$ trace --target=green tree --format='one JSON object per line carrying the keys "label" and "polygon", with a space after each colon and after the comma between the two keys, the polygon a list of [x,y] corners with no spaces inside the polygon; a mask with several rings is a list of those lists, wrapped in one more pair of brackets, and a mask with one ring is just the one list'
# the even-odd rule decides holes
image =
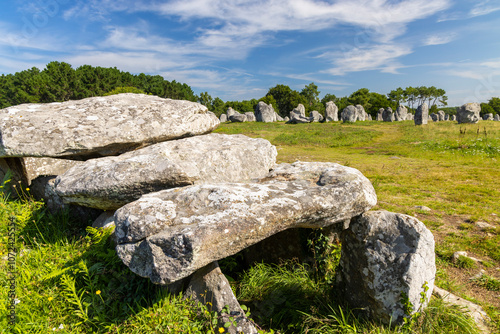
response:
{"label": "green tree", "polygon": [[365,110],[365,111],[370,109],[371,105],[370,104],[370,94],[369,89],[365,88],[362,88],[352,93],[348,98],[349,105],[350,104],[355,105],[359,104],[363,106]]}
{"label": "green tree", "polygon": [[500,114],[500,98],[498,97],[493,97],[489,100],[488,105],[491,106],[496,114]]}
{"label": "green tree", "polygon": [[125,93],[145,94],[147,93],[138,88],[134,87],[117,87],[111,91],[104,94],[103,95],[103,96],[107,96]]}
{"label": "green tree", "polygon": [[333,94],[328,93],[321,99],[321,103],[326,107],[326,103],[330,102],[331,101],[335,103],[336,103],[337,99],[337,97]]}
{"label": "green tree", "polygon": [[209,110],[212,109],[213,98],[207,93],[209,92],[202,92],[198,98],[197,97],[197,102],[207,107]]}
{"label": "green tree", "polygon": [[303,90],[300,93],[300,95],[304,96],[306,100],[308,106],[310,107],[316,104],[319,100],[318,95],[319,97],[320,91],[318,90],[318,86],[311,82],[310,84],[305,86]]}
{"label": "green tree", "polygon": [[391,101],[395,102],[397,106],[398,106],[403,103],[406,102],[407,96],[405,93],[405,91],[400,87],[399,86],[396,90],[392,90],[391,92],[387,94],[387,96]]}
{"label": "green tree", "polygon": [[[46,65],[46,68],[42,72],[48,76],[50,83],[48,90],[49,95],[54,98],[54,101],[67,101],[73,98],[74,100],[77,96],[77,92],[81,89],[81,83],[74,69],[73,69],[69,63],[53,61]],[[39,101],[42,102],[54,102],[52,101]]]}

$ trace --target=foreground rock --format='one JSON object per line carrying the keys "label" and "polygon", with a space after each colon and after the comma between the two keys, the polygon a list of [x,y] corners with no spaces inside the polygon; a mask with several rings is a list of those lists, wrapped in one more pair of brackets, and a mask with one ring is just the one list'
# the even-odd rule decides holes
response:
{"label": "foreground rock", "polygon": [[197,301],[207,306],[210,312],[214,311],[218,313],[219,319],[218,323],[220,328],[224,328],[224,324],[228,322],[234,323],[230,327],[226,329],[225,333],[243,333],[248,334],[257,332],[256,328],[246,316],[235,296],[228,281],[220,269],[217,262],[213,262],[195,272],[190,279],[189,284],[183,295]]}
{"label": "foreground rock", "polygon": [[388,324],[401,324],[405,316],[405,306],[401,303],[401,298],[407,298],[413,306],[413,312],[418,311],[421,306],[421,292],[425,292],[426,300],[430,299],[433,289],[436,270],[434,248],[434,239],[432,234],[423,223],[411,216],[384,211],[366,212],[352,219],[349,228],[342,233],[342,253],[340,263],[341,269],[339,277],[339,282],[342,293],[352,308],[365,310],[372,319],[376,319]]}
{"label": "foreground rock", "polygon": [[143,194],[176,187],[202,183],[235,182],[264,177],[275,164],[277,153],[276,148],[265,139],[251,138],[241,135],[214,134],[187,138],[156,144],[115,157],[107,157],[89,160],[70,169],[56,179],[56,192],[67,202],[105,210],[114,210],[139,198]]}
{"label": "foreground rock", "polygon": [[115,214],[117,245],[117,254],[133,272],[143,277],[149,277],[153,283],[166,284],[177,281],[212,262],[231,255],[283,230],[296,227],[317,228],[341,222],[368,210],[376,204],[376,194],[371,184],[358,170],[333,163],[306,163],[298,162],[293,164],[281,164],[257,183],[247,183],[207,184],[167,190],[142,196],[140,199],[117,210]]}
{"label": "foreground rock", "polygon": [[464,123],[470,123],[474,124],[478,122],[480,118],[480,114],[481,108],[479,103],[469,103],[462,105],[457,111],[457,121],[459,124]]}
{"label": "foreground rock", "polygon": [[414,124],[417,125],[423,125],[428,124],[429,114],[429,110],[427,104],[424,103],[424,104],[418,106],[418,107],[415,113],[414,120]]}
{"label": "foreground rock", "polygon": [[0,148],[0,157],[47,157],[85,159],[102,156],[116,155],[142,146],[183,137],[209,133],[219,125],[219,120],[202,105],[194,102],[168,99],[148,95],[127,93],[103,97],[96,97],[59,103],[37,104],[24,104],[0,110],[0,129],[2,141]]}

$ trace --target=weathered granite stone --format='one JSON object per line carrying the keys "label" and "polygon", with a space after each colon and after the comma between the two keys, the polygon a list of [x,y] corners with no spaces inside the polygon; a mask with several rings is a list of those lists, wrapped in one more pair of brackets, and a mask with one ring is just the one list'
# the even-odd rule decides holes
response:
{"label": "weathered granite stone", "polygon": [[313,121],[313,118],[305,116],[305,107],[301,104],[300,103],[297,107],[292,110],[289,114],[289,119],[288,123],[294,124],[305,123],[309,123]]}
{"label": "weathered granite stone", "polygon": [[438,121],[445,121],[445,115],[444,111],[440,110],[439,109],[437,113],[438,119]]}
{"label": "weathered granite stone", "polygon": [[229,117],[229,120],[232,122],[246,122],[247,120],[247,119],[246,115],[238,113],[236,113]]}
{"label": "weathered granite stone", "polygon": [[437,114],[433,113],[430,114],[430,118],[431,118],[433,122],[439,122],[439,116]]}
{"label": "weathered granite stone", "polygon": [[255,109],[255,116],[257,121],[260,122],[276,122],[276,114],[272,105],[267,105],[264,101],[260,101],[257,105]]}
{"label": "weathered granite stone", "polygon": [[394,117],[395,115],[395,121],[403,121],[407,120],[408,111],[406,107],[402,105],[400,105],[397,107]]}
{"label": "weathered granite stone", "polygon": [[457,116],[455,115],[451,115],[450,120],[453,121],[457,121]]}
{"label": "weathered granite stone", "polygon": [[285,121],[284,120],[277,112],[275,112],[276,116],[276,121],[281,122]]}
{"label": "weathered granite stone", "polygon": [[[299,116],[306,117],[305,114],[305,109],[304,105],[300,104],[297,104],[299,105],[290,112],[292,112],[299,115]],[[293,118],[291,114],[290,113],[290,118]]]}
{"label": "weathered granite stone", "polygon": [[239,114],[239,112],[238,112],[231,107],[228,107],[227,112],[226,110],[227,119],[230,119],[231,116],[235,114]]}
{"label": "weathered granite stone", "polygon": [[445,114],[444,119],[445,121],[449,121],[450,119],[450,115],[449,114]]}
{"label": "weathered granite stone", "polygon": [[325,120],[327,122],[332,121],[337,122],[338,120],[338,108],[334,102],[332,101],[330,101],[326,103]]}
{"label": "weathered granite stone", "polygon": [[414,120],[414,115],[409,112],[407,115],[407,116],[406,120],[410,120],[410,121]]}
{"label": "weathered granite stone", "polygon": [[429,114],[429,112],[427,104],[424,103],[424,104],[418,106],[418,107],[415,113],[414,120],[414,124],[417,125],[421,125],[428,124]]}
{"label": "weathered granite stone", "polygon": [[225,114],[221,114],[219,118],[219,120],[221,123],[229,121],[228,120],[227,115]]}
{"label": "weathered granite stone", "polygon": [[429,287],[425,292],[428,302],[433,291],[436,269],[434,247],[434,237],[422,222],[411,216],[383,211],[365,213],[351,220],[350,227],[342,233],[342,252],[340,262],[339,286],[346,300],[352,308],[364,310],[368,316],[384,323],[401,324],[405,315],[404,306],[400,300],[406,296],[413,307],[413,312],[427,305],[421,305],[420,298],[425,286]]}
{"label": "weathered granite stone", "polygon": [[154,283],[168,284],[186,277],[198,269],[212,262],[236,253],[268,237],[286,229],[299,227],[316,228],[338,223],[368,210],[376,204],[376,194],[371,184],[358,170],[333,163],[309,163],[297,162],[293,164],[280,164],[264,178],[255,183],[233,183],[197,185],[167,190],[145,195],[138,200],[128,204],[116,211],[115,216],[118,255],[131,270],[142,277],[149,277]]}
{"label": "weathered granite stone", "polygon": [[499,114],[495,114],[494,117],[494,119],[492,120],[496,121],[500,121],[500,115]]}
{"label": "weathered granite stone", "polygon": [[383,111],[382,116],[384,122],[393,122],[395,121],[395,117],[392,108],[388,107]]}
{"label": "weathered granite stone", "polygon": [[285,116],[284,120],[283,118],[284,122],[289,122],[290,120],[288,116]]}
{"label": "weathered granite stone", "polygon": [[366,115],[367,115],[365,110],[363,106],[359,104],[355,106],[356,110],[356,115],[357,121],[365,121],[366,119]]}
{"label": "weathered granite stone", "polygon": [[457,121],[459,124],[464,123],[472,123],[474,124],[478,122],[480,118],[480,114],[481,108],[479,103],[467,103],[458,108],[457,113]]}
{"label": "weathered granite stone", "polygon": [[318,111],[314,110],[310,112],[310,118],[314,119],[313,120],[313,122],[319,122],[323,121],[324,118]]}
{"label": "weathered granite stone", "polygon": [[207,135],[193,137],[160,143],[114,157],[107,157],[89,160],[68,170],[56,179],[56,192],[67,202],[107,210],[116,209],[139,198],[143,194],[170,188],[200,183],[237,182],[265,176],[275,164],[277,153],[276,148],[266,140],[258,138],[250,138],[243,135],[229,135],[212,133]]}
{"label": "weathered granite stone", "polygon": [[350,105],[343,109],[343,110],[341,113],[341,118],[343,123],[350,122],[355,122],[357,119],[357,110],[355,106],[351,105]]}
{"label": "weathered granite stone", "polygon": [[255,114],[252,112],[247,112],[243,114],[246,116],[248,122],[255,122],[256,120]]}
{"label": "weathered granite stone", "polygon": [[494,119],[493,113],[488,113],[483,115],[483,120],[485,120],[485,121],[489,120],[493,121]]}
{"label": "weathered granite stone", "polygon": [[0,110],[0,132],[2,140],[0,151],[0,157],[47,157],[85,159],[103,156],[115,155],[154,143],[184,137],[209,133],[219,125],[219,120],[201,104],[188,101],[166,99],[150,95],[126,93],[102,97],[95,97],[72,101],[43,104],[23,104]]}
{"label": "weathered granite stone", "polygon": [[378,111],[376,120],[379,121],[383,121],[383,114],[385,109],[384,108],[380,108]]}
{"label": "weathered granite stone", "polygon": [[257,333],[256,328],[246,316],[235,296],[227,279],[220,269],[217,262],[215,261],[200,269],[194,273],[183,296],[190,298],[199,302],[206,306],[210,312],[214,311],[218,313],[219,319],[218,323],[220,328],[224,328],[224,324],[230,321],[230,317],[234,323],[226,329],[225,333],[232,333],[236,334],[243,333]]}

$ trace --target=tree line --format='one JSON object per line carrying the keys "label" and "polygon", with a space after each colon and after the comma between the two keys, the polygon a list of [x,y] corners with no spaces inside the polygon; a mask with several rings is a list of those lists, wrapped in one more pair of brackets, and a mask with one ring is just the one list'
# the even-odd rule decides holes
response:
{"label": "tree line", "polygon": [[113,68],[94,67],[89,65],[84,65],[74,69],[67,63],[54,61],[49,63],[42,71],[35,67],[20,72],[0,76],[0,108],[26,103],[38,103],[61,102],[71,100],[76,100],[96,96],[102,96],[120,87],[134,87],[145,93],[167,98],[197,101],[197,97],[189,86],[175,81],[168,81],[159,75],[152,76],[143,74],[136,75]]}

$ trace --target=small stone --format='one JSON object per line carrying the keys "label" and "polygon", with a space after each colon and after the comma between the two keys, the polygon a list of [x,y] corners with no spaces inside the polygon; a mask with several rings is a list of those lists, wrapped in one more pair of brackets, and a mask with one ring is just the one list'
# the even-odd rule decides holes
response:
{"label": "small stone", "polygon": [[480,229],[484,231],[484,230],[493,229],[496,227],[485,222],[479,221],[475,223],[476,226],[480,228]]}
{"label": "small stone", "polygon": [[415,206],[416,209],[423,211],[432,211],[432,209],[428,208],[430,207],[422,206]]}

